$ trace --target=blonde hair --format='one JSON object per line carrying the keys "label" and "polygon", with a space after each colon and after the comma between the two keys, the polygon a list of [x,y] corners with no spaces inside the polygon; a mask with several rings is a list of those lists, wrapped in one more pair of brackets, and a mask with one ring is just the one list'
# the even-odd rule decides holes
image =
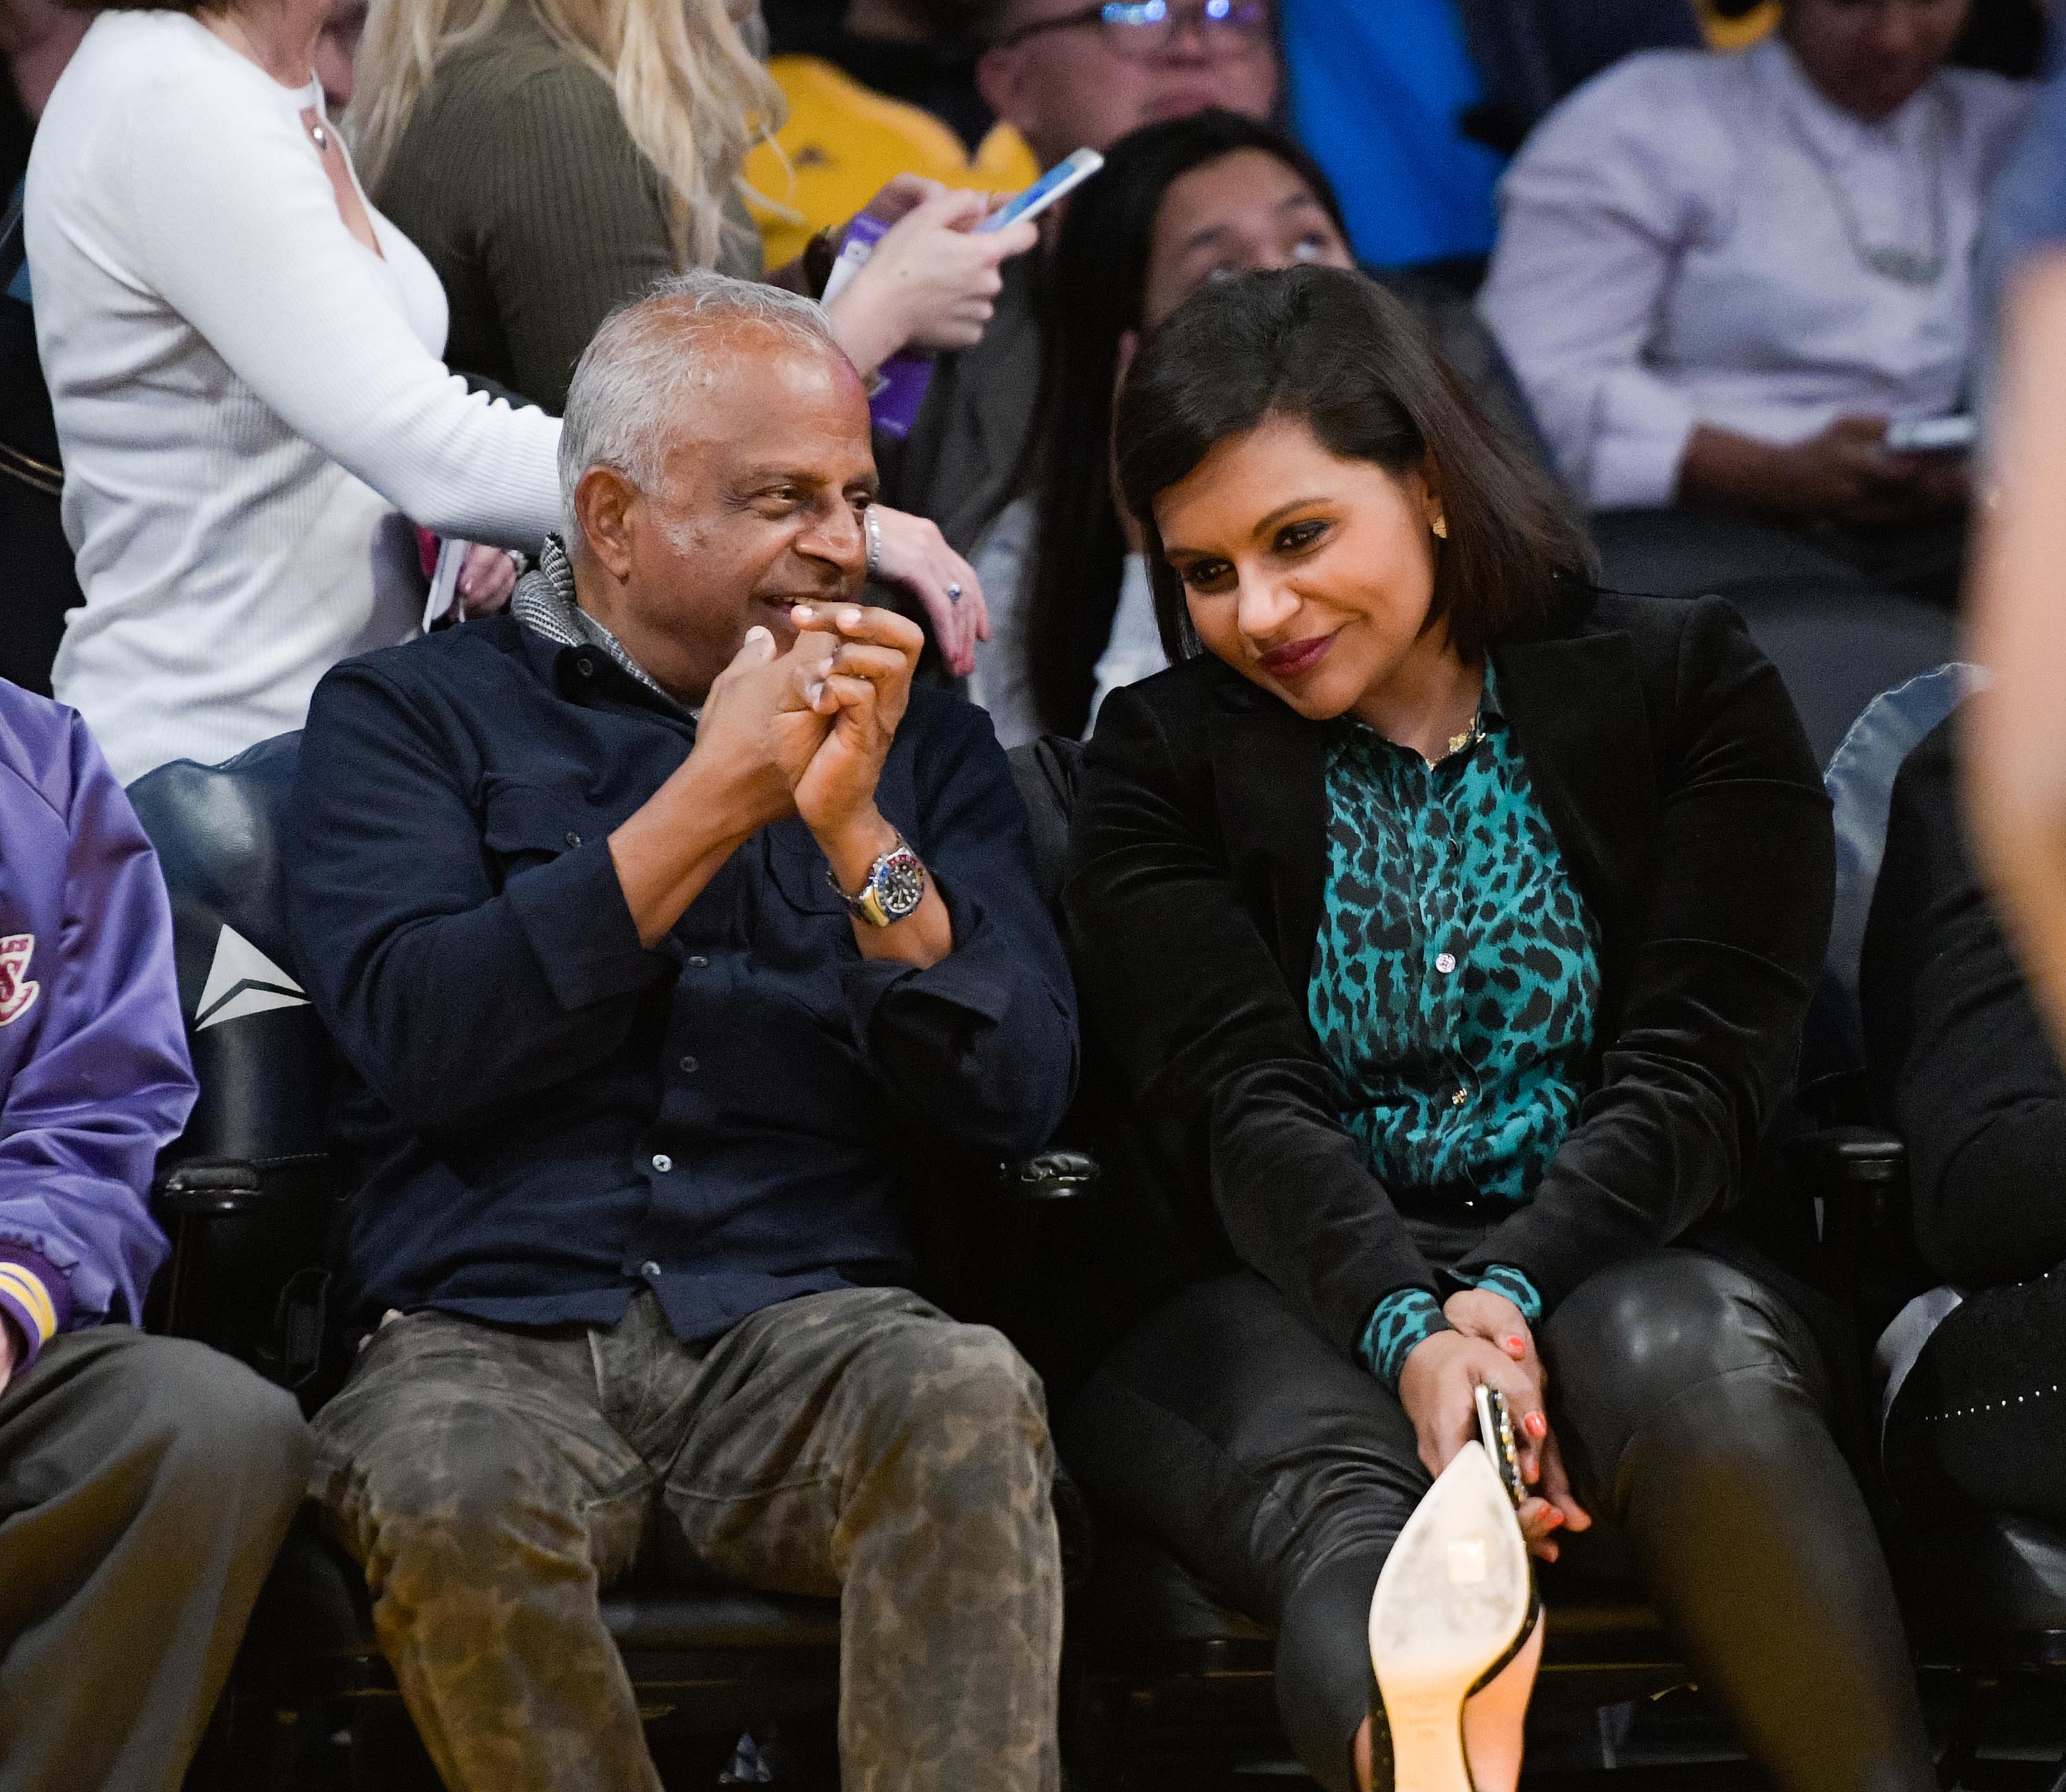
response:
{"label": "blonde hair", "polygon": [[741,188],[739,169],[749,151],[780,128],[787,108],[780,91],[746,43],[724,0],[374,0],[358,62],[356,91],[346,120],[363,180],[376,193],[414,113],[445,56],[488,35],[512,5],[531,8],[555,43],[609,83],[628,136],[658,174],[668,206],[671,243],[683,266],[712,265],[739,221],[727,216],[727,201]]}

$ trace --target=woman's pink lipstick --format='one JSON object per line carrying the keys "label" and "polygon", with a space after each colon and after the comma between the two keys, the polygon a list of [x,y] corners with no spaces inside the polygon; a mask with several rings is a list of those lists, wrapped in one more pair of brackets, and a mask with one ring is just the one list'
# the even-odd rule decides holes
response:
{"label": "woman's pink lipstick", "polygon": [[1274,678],[1282,679],[1300,676],[1315,668],[1337,638],[1334,633],[1290,643],[1262,655],[1260,663]]}

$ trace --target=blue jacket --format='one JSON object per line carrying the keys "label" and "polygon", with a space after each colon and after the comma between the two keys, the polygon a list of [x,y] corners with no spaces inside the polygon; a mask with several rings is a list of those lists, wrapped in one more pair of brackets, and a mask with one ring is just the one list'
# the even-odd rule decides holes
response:
{"label": "blue jacket", "polygon": [[16,1321],[28,1360],[57,1332],[106,1320],[139,1322],[144,1290],[168,1246],[147,1205],[157,1152],[179,1133],[196,1096],[177,995],[169,906],[154,852],[82,720],[71,711],[0,679],[0,1312]]}

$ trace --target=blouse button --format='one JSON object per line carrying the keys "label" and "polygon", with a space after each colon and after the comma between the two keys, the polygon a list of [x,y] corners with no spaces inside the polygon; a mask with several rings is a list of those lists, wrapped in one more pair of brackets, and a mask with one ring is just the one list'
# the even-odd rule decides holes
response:
{"label": "blouse button", "polygon": [[689,967],[697,969],[707,968],[709,962],[707,957],[699,955],[690,956],[686,962]]}
{"label": "blouse button", "polygon": [[679,1060],[679,1068],[685,1073],[695,1073],[699,1068],[699,1060],[692,1056],[683,1056]]}
{"label": "blouse button", "polygon": [[639,1266],[639,1275],[649,1279],[659,1278],[662,1272],[662,1267],[657,1260],[648,1259]]}
{"label": "blouse button", "polygon": [[576,660],[577,671],[584,677],[593,677],[595,670],[593,661],[585,655]]}
{"label": "blouse button", "polygon": [[569,848],[578,848],[582,843],[582,837],[577,832],[569,829],[565,835],[565,842]]}
{"label": "blouse button", "polygon": [[672,1158],[663,1153],[652,1156],[651,1162],[652,1168],[657,1172],[663,1174],[670,1171],[673,1167]]}
{"label": "blouse button", "polygon": [[1435,967],[1439,973],[1446,975],[1454,971],[1457,961],[1452,954],[1445,951],[1438,955],[1435,961]]}
{"label": "blouse button", "polygon": [[1468,1097],[1468,1091],[1465,1089],[1459,1088],[1451,1097],[1451,1105],[1455,1108],[1460,1109],[1466,1105]]}

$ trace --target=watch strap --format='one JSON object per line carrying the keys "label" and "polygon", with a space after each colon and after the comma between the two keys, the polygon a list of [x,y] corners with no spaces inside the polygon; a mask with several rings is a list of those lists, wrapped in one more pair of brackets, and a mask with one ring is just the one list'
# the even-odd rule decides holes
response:
{"label": "watch strap", "polygon": [[892,914],[884,902],[882,893],[885,871],[900,858],[909,860],[919,880],[922,893],[926,874],[923,865],[899,830],[893,830],[893,843],[874,861],[858,893],[849,893],[840,886],[836,873],[828,866],[827,872],[828,882],[854,915],[872,927],[886,927],[915,912],[916,902],[900,914]]}

